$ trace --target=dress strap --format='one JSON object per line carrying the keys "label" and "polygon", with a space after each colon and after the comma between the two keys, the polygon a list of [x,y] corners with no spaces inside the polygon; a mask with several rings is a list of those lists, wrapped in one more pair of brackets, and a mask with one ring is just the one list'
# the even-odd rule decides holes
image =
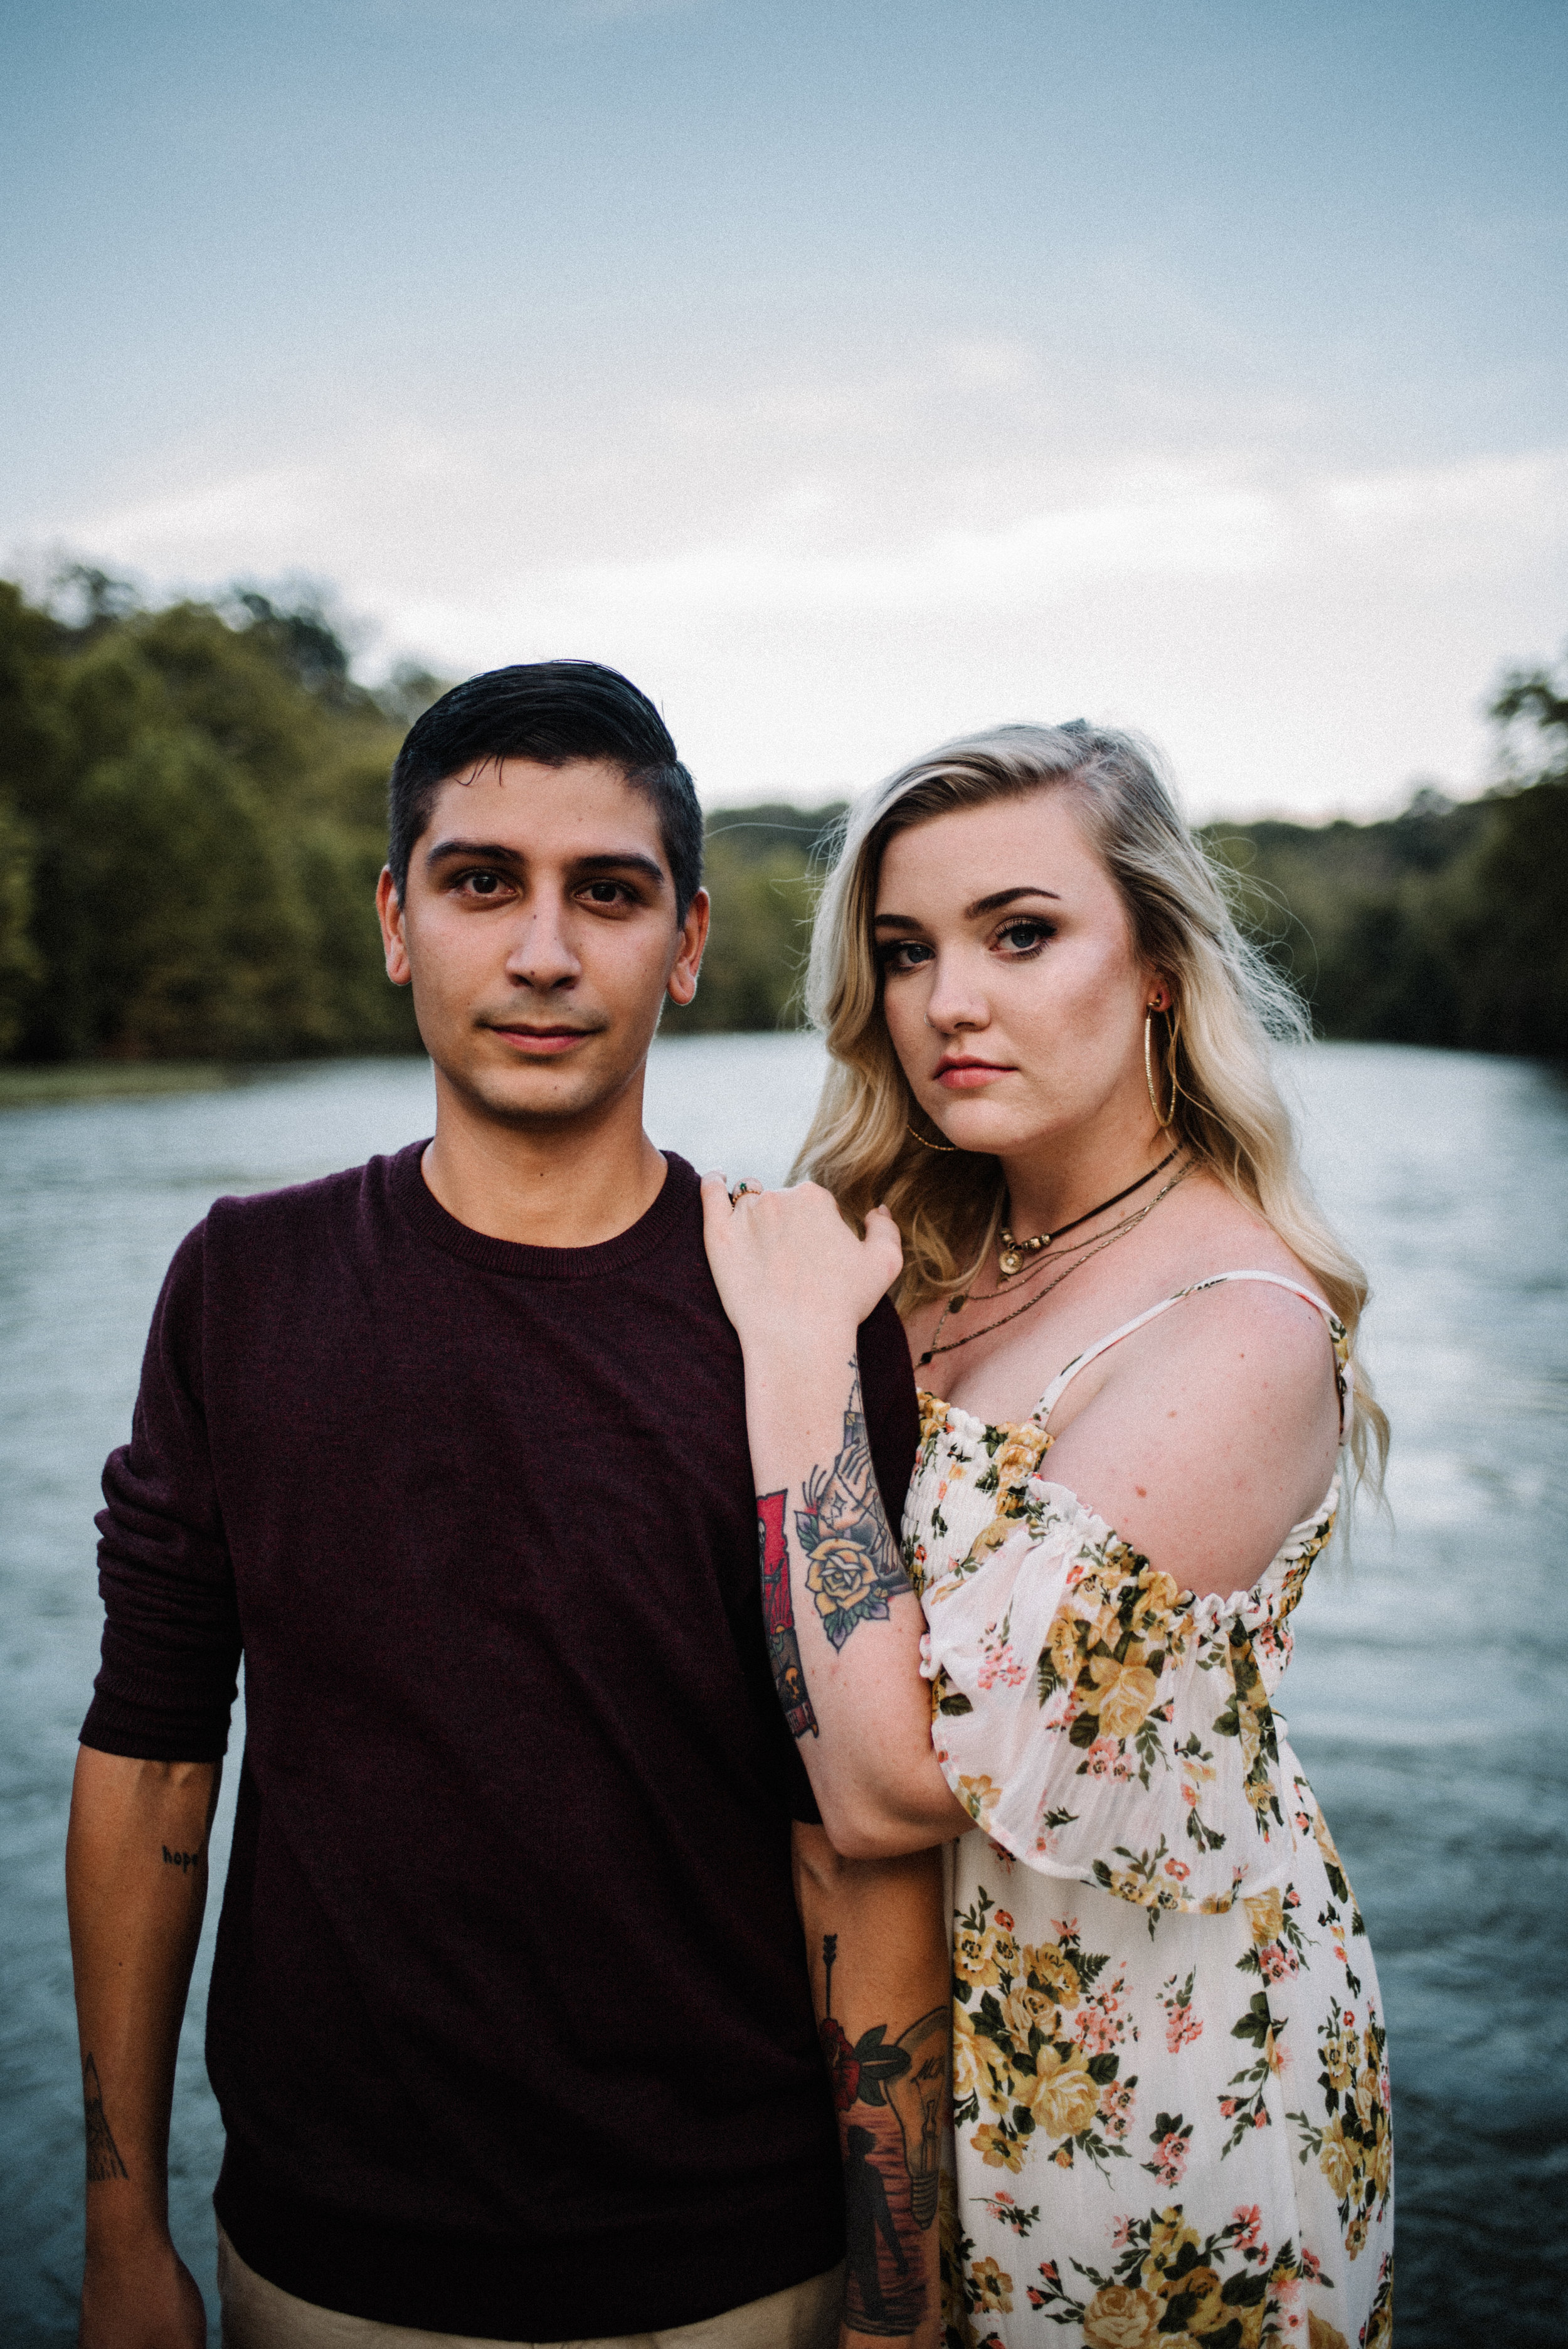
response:
{"label": "dress strap", "polygon": [[1284,1276],[1262,1270],[1237,1269],[1210,1276],[1161,1300],[1099,1340],[1065,1366],[1051,1382],[1031,1416],[1034,1423],[1043,1428],[1066,1386],[1089,1362],[1162,1313],[1187,1298],[1231,1281],[1250,1280],[1274,1285],[1301,1299],[1324,1315],[1333,1347],[1339,1408],[1339,1433],[1344,1441],[1353,1389],[1353,1373],[1346,1329],[1326,1300],[1305,1287]]}

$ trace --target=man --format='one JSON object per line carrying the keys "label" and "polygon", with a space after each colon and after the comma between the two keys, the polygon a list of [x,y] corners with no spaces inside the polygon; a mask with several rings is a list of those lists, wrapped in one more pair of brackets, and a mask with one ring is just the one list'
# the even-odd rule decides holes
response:
{"label": "man", "polygon": [[[438,1092],[434,1139],[320,1184],[216,1206],[177,1252],[153,1320],[131,1440],[105,1470],[103,1664],[82,1737],[67,1864],[88,2128],[84,2349],[193,2349],[206,2339],[200,2294],[168,2238],[164,2176],[174,2051],[205,1893],[206,1841],[242,1651],[249,1725],[209,2005],[208,2062],[227,2131],[217,2205],[225,2342],[247,2349],[453,2336],[527,2342],[665,2337],[718,2349],[834,2341],[844,2240],[840,2166],[806,1961],[837,1936],[841,2019],[877,2047],[943,2002],[944,1953],[929,1930],[925,1862],[840,1863],[828,1847],[773,1690],[763,1617],[739,1351],[706,1266],[697,1175],[643,1133],[644,1066],[663,1002],[692,999],[708,922],[697,802],[657,712],[625,679],[587,662],[507,668],[454,689],[412,729],[392,775],[390,857],[378,892],[389,976],[411,987]],[[860,1333],[866,1433],[889,1512],[899,1511],[918,1434],[907,1351],[885,1303]],[[906,2239],[924,2268],[929,2246],[890,2156]],[[934,2300],[895,2330],[934,2339]]]}

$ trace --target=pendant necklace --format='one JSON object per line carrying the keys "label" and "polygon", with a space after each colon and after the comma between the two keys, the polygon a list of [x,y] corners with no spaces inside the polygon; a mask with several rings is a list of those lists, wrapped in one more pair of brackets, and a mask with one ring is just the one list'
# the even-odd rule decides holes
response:
{"label": "pendant necklace", "polygon": [[1088,1244],[1080,1244],[1075,1260],[1030,1297],[1006,1313],[943,1345],[935,1342],[950,1317],[968,1300],[964,1294],[950,1299],[934,1331],[932,1343],[918,1358],[917,1368],[923,1368],[937,1355],[958,1350],[1025,1314],[1043,1300],[1077,1270],[1142,1222],[1191,1172],[1196,1162],[1190,1158],[1146,1205],[1120,1221],[1109,1233]]}
{"label": "pendant necklace", "polygon": [[1057,1232],[1043,1232],[1021,1243],[1005,1223],[998,1232],[1000,1246],[998,1263],[999,1275],[1004,1280],[1014,1277],[1029,1258],[1039,1255],[1056,1240],[1130,1197],[1165,1169],[1178,1154],[1174,1148],[1163,1159],[1123,1190],[1058,1228]]}

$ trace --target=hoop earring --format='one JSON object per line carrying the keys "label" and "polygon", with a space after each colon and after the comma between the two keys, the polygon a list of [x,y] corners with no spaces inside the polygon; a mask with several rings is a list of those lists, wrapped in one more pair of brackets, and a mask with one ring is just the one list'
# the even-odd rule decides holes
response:
{"label": "hoop earring", "polygon": [[958,1146],[941,1142],[934,1142],[920,1134],[912,1124],[906,1124],[906,1130],[914,1140],[928,1151],[947,1153],[956,1154]]}
{"label": "hoop earring", "polygon": [[1144,1050],[1147,1088],[1151,1109],[1161,1130],[1169,1129],[1173,1121],[1178,1093],[1174,1061],[1176,1022],[1175,1014],[1170,1015],[1170,1029],[1168,1043],[1171,1062],[1170,1071],[1171,1096],[1168,1110],[1162,1114],[1157,1099],[1154,1081],[1151,1030],[1153,1006],[1146,1007]]}

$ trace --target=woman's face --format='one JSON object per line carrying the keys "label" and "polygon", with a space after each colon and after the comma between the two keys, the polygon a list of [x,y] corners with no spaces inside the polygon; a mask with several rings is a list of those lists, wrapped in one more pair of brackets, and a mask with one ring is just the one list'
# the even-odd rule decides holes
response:
{"label": "woman's face", "polygon": [[1060,786],[931,819],[893,836],[883,854],[874,915],[887,1022],[898,1056],[920,1106],[959,1147],[1009,1157],[1086,1126],[1106,1114],[1154,1126],[1147,1101],[1141,1043],[1146,1007],[1163,988],[1134,954],[1129,922],[1118,888],[1081,829],[1072,788]]}

